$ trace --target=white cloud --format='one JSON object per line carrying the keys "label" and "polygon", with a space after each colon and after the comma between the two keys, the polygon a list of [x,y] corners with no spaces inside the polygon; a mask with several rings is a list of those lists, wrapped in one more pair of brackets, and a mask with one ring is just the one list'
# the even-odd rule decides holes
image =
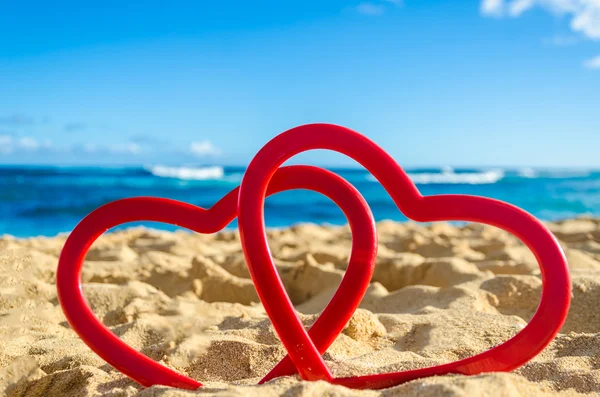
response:
{"label": "white cloud", "polygon": [[482,0],[480,6],[480,10],[484,15],[491,16],[500,16],[503,14],[505,5],[503,0]]}
{"label": "white cloud", "polygon": [[356,9],[360,14],[372,16],[378,15],[382,15],[385,11],[385,8],[381,5],[368,2],[363,2],[365,3],[360,3],[356,8]]}
{"label": "white cloud", "polygon": [[573,30],[581,32],[591,38],[600,39],[600,0],[587,0],[587,5],[577,12],[571,22],[571,27]]}
{"label": "white cloud", "polygon": [[544,44],[549,45],[561,47],[570,46],[578,44],[581,40],[577,37],[573,36],[557,35],[544,39],[543,42]]}
{"label": "white cloud", "polygon": [[536,7],[547,11],[559,16],[566,15],[570,17],[570,28],[574,31],[579,33],[591,39],[600,40],[600,0],[511,0],[507,1],[503,0],[482,0],[480,4],[480,9],[483,14],[488,16],[499,17],[507,15],[514,17],[518,17],[527,11]]}
{"label": "white cloud", "polygon": [[12,137],[8,135],[0,135],[0,146],[4,146],[9,145],[12,143]]}
{"label": "white cloud", "polygon": [[88,154],[128,154],[137,155],[143,152],[142,147],[138,144],[129,142],[127,143],[119,143],[104,145],[106,144],[100,144],[89,142],[81,145],[69,146],[65,147],[65,150],[69,151],[82,152]]}
{"label": "white cloud", "polygon": [[28,151],[35,151],[39,149],[41,145],[40,144],[35,138],[28,137],[24,137],[19,139],[17,146],[22,149]]}
{"label": "white cloud", "polygon": [[508,7],[508,11],[511,16],[518,16],[520,15],[527,10],[531,8],[534,4],[535,0],[515,0],[510,3]]}
{"label": "white cloud", "polygon": [[33,152],[37,151],[41,149],[48,149],[52,148],[52,142],[49,140],[45,140],[41,142],[35,138],[29,137],[24,137],[16,139],[8,135],[2,135],[0,138],[0,153],[6,154],[20,151]]}
{"label": "white cloud", "polygon": [[204,156],[217,155],[221,152],[209,141],[205,140],[204,141],[192,142],[189,147],[189,151],[193,154],[197,156]]}
{"label": "white cloud", "polygon": [[594,57],[585,61],[583,65],[584,65],[585,68],[595,70],[600,70],[600,55],[595,57]]}
{"label": "white cloud", "polygon": [[12,137],[8,135],[0,135],[0,153],[4,154],[11,153],[13,149],[12,148]]}

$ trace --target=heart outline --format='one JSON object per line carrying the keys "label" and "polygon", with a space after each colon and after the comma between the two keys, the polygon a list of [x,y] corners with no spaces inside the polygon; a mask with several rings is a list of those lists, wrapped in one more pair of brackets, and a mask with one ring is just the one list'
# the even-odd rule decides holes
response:
{"label": "heart outline", "polygon": [[[118,370],[144,386],[163,385],[192,390],[202,386],[200,382],[171,370],[130,347],[110,331],[93,313],[83,294],[81,283],[81,273],[85,256],[94,241],[108,229],[124,223],[143,220],[170,223],[175,218],[182,221],[175,224],[200,233],[214,233],[226,227],[236,216],[239,187],[230,192],[209,209],[202,208],[174,200],[151,197],[136,197],[114,201],[98,208],[83,219],[68,237],[60,256],[56,276],[59,302],[70,325],[86,344],[101,357]],[[308,189],[322,193],[338,204],[348,219],[352,234],[352,249],[347,270],[334,296],[309,331],[318,345],[330,345],[351,317],[367,289],[373,272],[377,250],[377,236],[373,216],[365,200],[355,188],[345,180],[332,172],[311,166],[280,167],[265,194],[270,195],[283,190]],[[351,300],[340,298],[339,291],[352,289],[358,292]],[[155,209],[164,209],[156,214]],[[195,226],[197,220],[202,226]]]}
{"label": "heart outline", "polygon": [[[280,134],[267,143],[252,159],[241,182],[238,200],[238,221],[242,246],[250,272],[266,311],[290,358],[304,380],[322,380],[353,388],[384,388],[421,377],[454,373],[469,375],[495,371],[510,371],[524,364],[546,347],[564,324],[570,303],[571,289],[568,266],[564,253],[555,237],[539,220],[520,208],[498,200],[478,196],[456,195],[422,196],[418,189],[398,163],[386,152],[367,137],[347,128],[331,124],[317,123],[295,127]],[[272,264],[266,243],[266,228],[264,222],[264,195],[268,184],[274,173],[285,161],[302,152],[316,149],[333,150],[352,158],[372,173],[390,195],[400,211],[410,219],[421,222],[446,221],[470,221],[498,227],[516,236],[533,252],[540,267],[542,276],[542,296],[538,308],[526,327],[507,341],[484,352],[451,363],[407,371],[339,378],[334,378],[322,358],[319,350],[302,327],[297,326],[301,323]],[[246,233],[246,225],[259,225],[259,232]],[[275,287],[265,291],[267,284]],[[262,383],[273,374],[267,374]]]}

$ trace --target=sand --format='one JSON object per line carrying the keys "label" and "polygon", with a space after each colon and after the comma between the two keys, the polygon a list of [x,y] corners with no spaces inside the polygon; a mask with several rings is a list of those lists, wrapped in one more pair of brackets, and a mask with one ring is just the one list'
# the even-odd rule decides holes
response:
{"label": "sand", "polygon": [[[0,390],[8,396],[189,396],[193,395],[304,396],[561,396],[600,395],[600,220],[585,218],[548,224],[566,250],[573,279],[573,300],[569,317],[556,340],[531,362],[511,373],[485,374],[471,377],[452,375],[418,380],[381,391],[357,391],[321,382],[304,382],[293,376],[276,379],[261,387],[254,384],[286,354],[259,302],[243,258],[237,232],[229,231],[207,236],[180,231],[172,233],[143,228],[134,228],[104,235],[95,244],[87,256],[83,274],[85,294],[95,313],[112,331],[136,349],[166,365],[203,382],[206,386],[194,392],[160,387],[143,388],[105,363],[80,340],[67,324],[57,300],[55,282],[57,259],[66,237],[20,239],[0,237]],[[541,286],[538,267],[531,253],[512,236],[495,228],[478,225],[456,227],[446,224],[425,225],[378,222],[380,245],[375,276],[358,312],[323,357],[336,376],[345,376],[415,368],[456,360],[481,352],[513,336],[532,316],[539,301]],[[269,230],[270,245],[284,283],[304,323],[309,327],[329,300],[343,276],[350,247],[350,233],[348,227],[324,227],[304,223],[287,229]]]}

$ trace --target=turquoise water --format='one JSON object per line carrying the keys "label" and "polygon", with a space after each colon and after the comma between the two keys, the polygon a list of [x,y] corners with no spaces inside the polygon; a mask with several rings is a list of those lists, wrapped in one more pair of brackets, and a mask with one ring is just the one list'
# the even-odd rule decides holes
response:
{"label": "turquoise water", "polygon": [[[0,233],[23,237],[42,235],[51,236],[72,230],[81,219],[94,209],[110,201],[131,196],[156,196],[180,200],[204,207],[209,207],[241,181],[245,169],[237,167],[167,167],[163,166],[119,168],[79,167],[22,167],[2,166],[0,172]],[[424,195],[455,193],[479,195],[500,199],[516,205],[545,220],[554,220],[586,214],[600,216],[600,171],[590,170],[482,169],[455,169],[444,168],[408,169],[409,174]],[[265,208],[267,226],[285,226],[300,222],[343,224],[347,222],[341,211],[325,197],[313,192],[290,191],[267,198]],[[353,184],[365,197],[377,220],[388,219],[402,221],[406,219],[397,209],[387,194],[368,172],[358,169],[331,169]],[[145,222],[139,224],[173,231],[174,226]]]}

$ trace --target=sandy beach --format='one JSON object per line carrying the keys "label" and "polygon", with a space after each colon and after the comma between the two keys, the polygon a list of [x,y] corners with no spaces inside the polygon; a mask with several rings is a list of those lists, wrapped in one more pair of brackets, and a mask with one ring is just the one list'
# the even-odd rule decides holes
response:
{"label": "sandy beach", "polygon": [[[532,361],[512,373],[487,374],[470,377],[451,375],[418,380],[381,391],[357,391],[321,382],[305,382],[296,377],[278,378],[262,386],[254,385],[286,354],[260,304],[247,270],[237,232],[227,231],[212,235],[134,228],[104,235],[92,246],[83,269],[84,292],[96,315],[120,338],[150,357],[206,384],[196,392],[159,387],[143,388],[105,363],[78,338],[68,325],[57,300],[55,278],[58,256],[67,237],[18,239],[6,235],[0,239],[0,389],[8,396],[186,396],[190,395],[307,396],[317,395],[360,396],[567,396],[600,395],[600,219],[582,218],[547,224],[565,249],[572,275],[573,299],[568,319],[554,342]],[[380,250],[374,277],[360,308],[324,357],[335,376],[388,372],[449,362],[487,350],[517,333],[533,315],[540,300],[541,281],[534,257],[516,238],[498,229],[481,225],[453,226],[444,223],[429,225],[385,221],[377,223]],[[303,224],[289,228],[269,230],[270,246],[286,288],[306,326],[310,326],[331,297],[344,273],[351,244],[349,227],[331,227]]]}

